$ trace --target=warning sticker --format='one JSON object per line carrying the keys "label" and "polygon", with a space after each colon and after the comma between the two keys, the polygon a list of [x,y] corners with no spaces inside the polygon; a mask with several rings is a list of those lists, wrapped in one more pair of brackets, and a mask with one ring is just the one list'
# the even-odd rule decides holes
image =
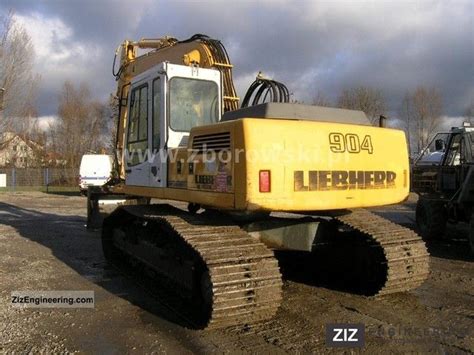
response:
{"label": "warning sticker", "polygon": [[225,172],[218,172],[216,176],[215,181],[216,190],[219,192],[227,192],[227,172],[223,171]]}

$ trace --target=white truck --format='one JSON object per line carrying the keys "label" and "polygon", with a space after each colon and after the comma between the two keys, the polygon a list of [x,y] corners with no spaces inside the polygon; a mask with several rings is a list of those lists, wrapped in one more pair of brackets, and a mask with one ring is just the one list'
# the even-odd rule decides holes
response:
{"label": "white truck", "polygon": [[87,154],[82,156],[80,167],[79,186],[82,195],[87,195],[87,190],[89,186],[95,186],[99,187],[102,186],[110,180],[113,166],[113,160],[112,156],[104,154]]}

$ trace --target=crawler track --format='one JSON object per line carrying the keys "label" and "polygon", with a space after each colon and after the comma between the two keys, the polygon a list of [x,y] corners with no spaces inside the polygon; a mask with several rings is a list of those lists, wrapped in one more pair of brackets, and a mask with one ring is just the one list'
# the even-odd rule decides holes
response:
{"label": "crawler track", "polygon": [[[154,205],[152,206],[125,206],[120,208],[104,221],[103,236],[103,246],[106,257],[113,262],[125,255],[133,260],[133,264],[141,264],[160,275],[157,279],[172,290],[177,295],[185,294],[180,288],[183,283],[179,276],[171,277],[173,268],[182,268],[184,280],[190,273],[198,282],[198,297],[195,289],[191,292],[193,299],[188,303],[191,308],[202,308],[203,312],[198,312],[203,319],[193,320],[203,328],[217,328],[235,325],[251,325],[272,318],[276,313],[281,302],[282,282],[277,260],[274,257],[273,252],[235,225],[208,220],[198,215],[191,215],[168,205]],[[142,243],[146,251],[156,249],[157,253],[153,252],[154,258],[166,255],[174,254],[173,264],[160,270],[139,246]],[[138,257],[134,254],[133,250],[139,250]],[[202,298],[200,302],[195,302],[197,298]],[[116,237],[120,232],[123,237]]]}
{"label": "crawler track", "polygon": [[429,274],[429,255],[424,242],[414,231],[391,222],[366,210],[361,209],[357,209],[346,215],[334,217],[341,223],[362,234],[366,239],[370,247],[375,249],[381,257],[375,267],[380,271],[385,271],[381,277],[378,290],[375,290],[375,295],[383,295],[411,290],[419,286],[425,281]]}

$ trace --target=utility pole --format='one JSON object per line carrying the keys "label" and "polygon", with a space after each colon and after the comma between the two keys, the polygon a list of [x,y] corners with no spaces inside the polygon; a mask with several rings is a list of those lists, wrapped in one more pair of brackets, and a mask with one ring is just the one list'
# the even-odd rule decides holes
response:
{"label": "utility pole", "polygon": [[3,112],[3,97],[5,93],[5,88],[0,88],[0,112]]}
{"label": "utility pole", "polygon": [[0,88],[0,121],[3,120],[4,101],[4,96],[5,90],[4,88]]}
{"label": "utility pole", "polygon": [[4,95],[5,90],[4,88],[0,88],[0,111],[3,111],[3,107]]}
{"label": "utility pole", "polygon": [[[4,118],[3,114],[4,108],[4,96],[5,90],[4,88],[0,88],[0,123],[1,125]],[[4,134],[0,135],[0,139],[1,139],[3,135]]]}

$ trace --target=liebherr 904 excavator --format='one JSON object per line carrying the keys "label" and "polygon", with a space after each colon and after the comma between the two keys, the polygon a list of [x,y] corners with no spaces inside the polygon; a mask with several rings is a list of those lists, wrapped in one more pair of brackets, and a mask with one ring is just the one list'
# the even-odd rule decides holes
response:
{"label": "liebherr 904 excavator", "polygon": [[[422,240],[414,232],[371,213],[363,208],[399,203],[407,198],[410,185],[408,155],[404,133],[398,130],[372,126],[363,112],[288,103],[288,89],[276,81],[257,78],[252,106],[251,94],[246,95],[244,107],[240,108],[232,78],[232,66],[222,43],[201,34],[184,41],[169,37],[124,42],[119,48],[120,60],[117,71],[119,112],[116,147],[119,154],[116,164],[116,180],[107,188],[110,193],[136,197],[140,204],[120,206],[103,221],[102,241],[105,258],[115,263],[125,261],[150,275],[193,310],[193,321],[201,327],[222,327],[234,325],[249,325],[271,318],[278,310],[282,296],[282,279],[274,250],[296,250],[324,257],[330,263],[326,269],[330,276],[342,278],[357,269],[356,282],[364,285],[362,293],[369,295],[381,295],[410,290],[420,285],[429,273],[427,250]],[[150,198],[186,202],[188,209],[174,203],[150,204]],[[258,88],[258,83],[266,83],[266,91]],[[138,55],[139,48],[147,48],[148,52]]]}

